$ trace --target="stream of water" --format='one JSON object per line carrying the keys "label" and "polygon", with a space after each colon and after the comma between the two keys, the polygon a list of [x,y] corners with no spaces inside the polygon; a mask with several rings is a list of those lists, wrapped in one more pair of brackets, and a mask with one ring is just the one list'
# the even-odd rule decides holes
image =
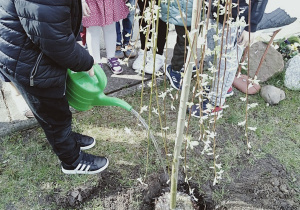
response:
{"label": "stream of water", "polygon": [[131,109],[131,113],[139,119],[139,120],[146,129],[148,131],[149,131],[149,135],[154,145],[158,156],[163,168],[165,174],[167,174],[166,169],[166,167],[164,161],[161,156],[161,152],[158,145],[156,140],[151,131],[152,130],[149,130],[149,126],[148,125],[145,121],[139,114],[138,112],[133,109]]}

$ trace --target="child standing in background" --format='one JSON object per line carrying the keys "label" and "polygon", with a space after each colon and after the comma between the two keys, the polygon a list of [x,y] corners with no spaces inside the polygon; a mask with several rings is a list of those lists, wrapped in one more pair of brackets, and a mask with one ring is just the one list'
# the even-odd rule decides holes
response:
{"label": "child standing in background", "polygon": [[82,0],[83,12],[83,16],[82,24],[86,29],[86,41],[88,48],[89,52],[93,57],[95,63],[101,63],[100,50],[100,33],[102,29],[106,48],[107,59],[108,61],[107,63],[110,68],[114,74],[119,74],[123,72],[123,70],[118,60],[115,56],[116,38],[116,22],[127,17],[129,10],[125,3],[126,0]]}
{"label": "child standing in background", "polygon": [[[132,35],[133,25],[134,21],[135,9],[132,9],[126,18],[122,20],[122,32],[121,30],[120,21],[116,22],[117,41],[116,50],[115,54],[117,58],[123,58],[125,53],[125,57],[132,58],[136,56],[136,52],[132,45],[131,46],[130,42]],[[136,1],[137,0],[128,0],[128,2],[131,6],[133,8],[135,7]],[[123,53],[122,48],[125,48],[125,50]],[[123,37],[123,41],[122,39]]]}
{"label": "child standing in background", "polygon": [[[141,48],[138,52],[138,53],[137,57],[133,63],[132,68],[135,70],[141,70],[148,74],[153,74],[153,66],[154,68],[154,72],[158,72],[160,68],[162,68],[164,64],[165,60],[165,58],[163,54],[164,48],[166,41],[167,28],[167,24],[160,19],[159,18],[158,30],[156,36],[158,37],[157,42],[157,52],[155,60],[155,67],[154,65],[154,61],[153,54],[152,50],[146,49],[146,53],[145,68],[143,68],[144,66],[144,54],[145,48],[149,48],[146,45],[146,39],[147,39],[151,38],[151,34],[147,38],[145,33],[141,31],[140,34]],[[153,3],[157,4],[157,2],[150,0],[137,0],[137,3],[139,7],[140,11],[140,15],[142,15],[146,7],[151,7],[151,3]],[[140,19],[140,27],[144,29],[147,27],[147,24],[143,17],[141,21]],[[150,30],[151,32],[151,27]]]}

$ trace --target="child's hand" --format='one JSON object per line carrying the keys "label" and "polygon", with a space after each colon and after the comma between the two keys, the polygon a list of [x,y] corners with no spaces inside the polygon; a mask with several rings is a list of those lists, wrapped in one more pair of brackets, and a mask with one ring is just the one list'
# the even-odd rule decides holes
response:
{"label": "child's hand", "polygon": [[82,6],[83,16],[88,17],[89,17],[91,13],[90,9],[88,5],[85,1],[85,0],[82,1]]}
{"label": "child's hand", "polygon": [[89,75],[89,76],[93,77],[94,75],[94,64],[93,67],[88,71]]}

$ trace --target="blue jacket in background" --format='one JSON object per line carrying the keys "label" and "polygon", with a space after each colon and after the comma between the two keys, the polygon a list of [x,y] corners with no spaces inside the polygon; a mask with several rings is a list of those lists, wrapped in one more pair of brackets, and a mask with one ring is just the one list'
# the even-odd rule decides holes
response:
{"label": "blue jacket in background", "polygon": [[[168,3],[170,4],[169,15],[169,23],[176,25],[184,26],[180,14],[178,5],[176,0],[174,0],[171,4],[169,0],[167,0],[167,3],[161,3],[161,19],[165,22],[167,22]],[[250,19],[251,26],[251,32],[255,32],[258,24],[261,20],[265,10],[268,0],[251,0],[251,21]],[[192,14],[193,0],[179,0],[179,2],[182,12],[184,15],[187,26],[191,25]],[[243,9],[245,10],[243,14],[239,15],[245,17],[246,23],[248,23],[248,9],[249,7],[245,0],[232,0],[233,3],[238,3],[239,1],[240,6],[240,10]],[[232,16],[235,20],[238,14],[237,7],[234,7],[232,11]],[[217,7],[212,6],[211,16],[214,12],[217,13]],[[224,17],[223,15],[220,15],[220,23],[223,23]],[[248,26],[244,29],[249,31]],[[225,4],[220,1],[223,6]],[[210,0],[206,0],[207,2]]]}
{"label": "blue jacket in background", "polygon": [[[168,22],[175,25],[184,26],[183,21],[181,18],[180,12],[179,9],[177,2],[177,0],[174,0],[171,4],[170,1],[171,0],[167,0],[167,2],[165,3],[161,3],[160,8],[161,6],[161,20],[165,21],[166,23],[168,19]],[[191,26],[192,15],[193,1],[194,0],[179,0],[180,7],[184,18],[184,21],[187,26]],[[170,4],[169,8],[169,20],[168,17],[168,4]]]}
{"label": "blue jacket in background", "polygon": [[65,94],[66,76],[68,67],[74,71],[88,71],[92,66],[94,61],[87,51],[76,42],[76,37],[79,32],[81,22],[82,14],[81,0],[0,0],[0,71],[4,72],[14,77],[28,92],[42,96],[54,98],[60,98]]}

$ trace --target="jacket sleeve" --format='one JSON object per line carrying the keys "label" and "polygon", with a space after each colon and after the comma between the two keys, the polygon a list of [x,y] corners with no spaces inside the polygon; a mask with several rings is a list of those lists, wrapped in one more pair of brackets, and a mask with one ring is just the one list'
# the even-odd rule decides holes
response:
{"label": "jacket sleeve", "polygon": [[[265,11],[268,0],[252,0],[251,9],[250,26],[251,33],[252,32],[256,32],[258,23],[260,22],[262,18]],[[249,31],[249,26],[245,27],[246,32],[247,31]],[[248,10],[244,11],[247,12],[248,12]]]}
{"label": "jacket sleeve", "polygon": [[19,16],[22,25],[25,31],[34,44],[39,47],[41,51],[55,62],[65,68],[69,68],[75,71],[88,71],[92,66],[94,61],[87,51],[78,44],[77,44],[75,35],[73,33],[72,26],[75,20],[72,23],[71,5],[77,2],[68,0],[50,1],[43,0],[35,1],[15,1],[15,7]]}

